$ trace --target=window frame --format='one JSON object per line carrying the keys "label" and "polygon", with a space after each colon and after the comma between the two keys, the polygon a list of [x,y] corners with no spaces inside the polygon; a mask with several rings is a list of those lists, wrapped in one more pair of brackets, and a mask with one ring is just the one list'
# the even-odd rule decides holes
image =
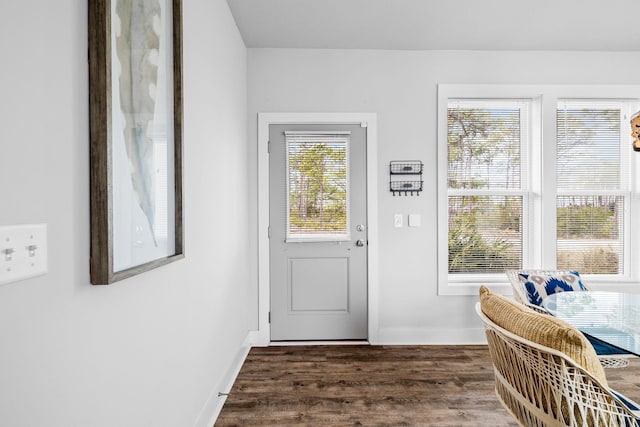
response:
{"label": "window frame", "polygon": [[[556,116],[559,100],[633,101],[640,110],[640,85],[512,85],[490,84],[439,84],[437,100],[437,167],[438,281],[438,295],[476,295],[481,284],[490,285],[496,292],[510,294],[510,285],[505,274],[448,274],[448,196],[453,194],[448,190],[448,165],[447,114],[450,99],[515,99],[532,101],[529,111],[530,121],[530,143],[520,154],[528,160],[528,176],[522,177],[523,187],[528,182],[528,204],[523,203],[523,236],[526,231],[530,237],[528,242],[523,242],[523,268],[553,268],[556,264],[556,195]],[[629,130],[628,144],[622,140],[622,153],[629,153],[626,167],[630,167],[629,182],[627,186],[628,202],[625,206],[625,273],[621,275],[585,275],[591,285],[630,285],[640,283],[640,267],[630,264],[631,254],[640,252],[640,227],[634,227],[631,218],[635,212],[640,212],[639,181],[640,154],[635,155],[631,147],[632,141]],[[630,116],[621,119],[628,127]],[[545,170],[554,172],[542,174],[543,165]],[[626,127],[622,127],[622,136]]]}

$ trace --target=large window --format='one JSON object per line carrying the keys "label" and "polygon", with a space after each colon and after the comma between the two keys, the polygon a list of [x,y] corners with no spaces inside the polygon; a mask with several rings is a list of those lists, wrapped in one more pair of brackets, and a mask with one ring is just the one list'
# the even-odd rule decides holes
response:
{"label": "large window", "polygon": [[638,100],[620,96],[617,89],[579,87],[491,86],[444,85],[439,87],[438,177],[439,181],[439,294],[474,294],[479,283],[506,283],[505,270],[523,268],[575,269],[595,279],[635,280],[637,274],[630,270],[627,261],[631,246],[629,218],[633,209],[631,180],[632,156],[629,116],[640,107]]}

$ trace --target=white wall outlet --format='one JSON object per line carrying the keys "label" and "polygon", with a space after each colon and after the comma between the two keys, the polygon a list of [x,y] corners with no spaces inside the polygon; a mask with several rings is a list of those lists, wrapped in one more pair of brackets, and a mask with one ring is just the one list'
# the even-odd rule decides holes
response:
{"label": "white wall outlet", "polygon": [[17,281],[45,274],[48,269],[47,232],[47,224],[36,224],[34,225],[0,226],[0,285]]}
{"label": "white wall outlet", "polygon": [[394,217],[394,227],[397,228],[403,227],[403,215],[401,214],[395,214]]}
{"label": "white wall outlet", "polygon": [[410,214],[408,218],[408,223],[410,227],[417,227],[421,226],[421,215],[419,214]]}

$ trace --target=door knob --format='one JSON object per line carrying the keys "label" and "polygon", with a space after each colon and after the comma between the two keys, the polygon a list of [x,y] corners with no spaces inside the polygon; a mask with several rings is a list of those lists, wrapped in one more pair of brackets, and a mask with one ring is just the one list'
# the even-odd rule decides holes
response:
{"label": "door knob", "polygon": [[356,246],[360,247],[364,246],[364,241],[361,239],[360,239],[356,241]]}
{"label": "door knob", "polygon": [[360,224],[359,223],[356,227],[356,229],[359,233],[360,232],[364,231],[364,225]]}

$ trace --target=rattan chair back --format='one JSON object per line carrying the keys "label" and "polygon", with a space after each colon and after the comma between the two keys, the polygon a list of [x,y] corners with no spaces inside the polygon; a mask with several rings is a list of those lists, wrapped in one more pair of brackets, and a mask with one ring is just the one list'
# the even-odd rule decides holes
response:
{"label": "rattan chair back", "polygon": [[574,427],[605,427],[636,426],[640,425],[634,412],[625,405],[622,400],[565,354],[553,349],[527,340],[504,329],[497,325],[483,313],[479,302],[475,308],[484,324],[496,381],[496,395],[503,405],[522,426],[531,427],[563,426]]}

